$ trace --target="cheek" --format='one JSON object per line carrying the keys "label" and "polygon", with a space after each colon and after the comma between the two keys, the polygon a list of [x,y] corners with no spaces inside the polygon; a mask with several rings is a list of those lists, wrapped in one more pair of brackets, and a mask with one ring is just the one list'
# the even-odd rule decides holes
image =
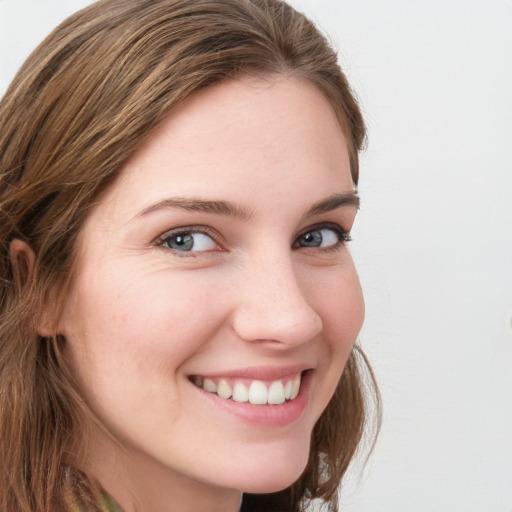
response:
{"label": "cheek", "polygon": [[315,276],[309,275],[311,296],[311,304],[321,317],[323,328],[321,349],[324,355],[320,369],[325,374],[325,379],[317,395],[315,403],[317,417],[321,414],[333,396],[364,320],[364,301],[359,281],[353,262],[349,260],[342,265],[333,267],[328,270],[324,269]]}
{"label": "cheek", "polygon": [[188,384],[181,368],[201,350],[213,336],[222,316],[218,306],[205,286],[198,287],[191,278],[162,273],[137,280],[132,274],[129,287],[112,273],[107,286],[85,286],[86,280],[78,283],[74,293],[74,307],[66,310],[64,314],[66,343],[65,354],[84,397],[97,415],[121,439],[129,440],[131,433],[126,437],[123,425],[128,411],[138,429],[145,432],[149,425],[154,425],[156,432],[164,418],[167,425],[177,423],[188,409],[183,404],[176,406],[180,399],[182,388]]}
{"label": "cheek", "polygon": [[198,349],[212,334],[222,321],[222,316],[212,295],[203,279],[200,287],[197,279],[171,272],[150,273],[138,279],[134,273],[118,271],[111,272],[109,277],[96,275],[94,279],[89,279],[90,273],[84,273],[82,278],[77,281],[63,312],[60,331],[67,339],[65,352],[84,387],[96,390],[95,394],[100,394],[100,388],[123,387],[123,376],[128,382],[145,379],[149,383],[172,376],[172,371],[196,353]]}
{"label": "cheek", "polygon": [[192,279],[187,274],[170,271],[162,272],[158,268],[138,269],[133,265],[125,265],[125,268],[118,266],[110,272],[104,271],[101,275],[87,270],[76,284],[69,301],[70,307],[65,309],[63,324],[69,332],[81,326],[87,336],[96,333],[107,332],[115,337],[121,332],[146,333],[160,332],[163,337],[172,335],[175,330],[186,330],[193,326],[190,320],[196,318],[190,312],[202,312],[206,309],[201,306],[211,300],[206,286],[199,286],[198,279]]}
{"label": "cheek", "polygon": [[364,300],[359,280],[353,264],[351,260],[341,267],[334,267],[331,272],[325,272],[317,278],[315,285],[314,306],[322,318],[324,338],[329,340],[332,350],[346,352],[351,349],[362,327],[365,313]]}

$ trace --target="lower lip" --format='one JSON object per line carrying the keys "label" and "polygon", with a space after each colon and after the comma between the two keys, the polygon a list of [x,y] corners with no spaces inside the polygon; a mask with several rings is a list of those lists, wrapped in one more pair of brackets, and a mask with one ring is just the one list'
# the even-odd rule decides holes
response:
{"label": "lower lip", "polygon": [[306,407],[311,383],[312,373],[310,371],[302,375],[301,384],[298,394],[296,398],[279,405],[253,405],[248,402],[239,402],[229,399],[223,399],[213,393],[207,392],[196,386],[195,387],[201,394],[206,399],[215,406],[249,424],[262,427],[280,427],[288,425],[299,419],[302,415]]}

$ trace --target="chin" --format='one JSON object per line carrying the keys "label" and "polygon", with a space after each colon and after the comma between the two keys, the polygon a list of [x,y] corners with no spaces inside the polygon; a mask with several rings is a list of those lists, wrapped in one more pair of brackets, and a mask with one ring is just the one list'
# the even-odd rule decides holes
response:
{"label": "chin", "polygon": [[256,482],[248,486],[242,490],[243,493],[256,494],[269,494],[278,492],[283,490],[291,486],[298,480],[302,473],[303,472],[299,472],[294,478],[282,478],[271,479],[267,478],[262,481]]}
{"label": "chin", "polygon": [[294,484],[301,476],[306,468],[308,460],[308,454],[298,457],[296,453],[284,459],[279,460],[277,457],[270,457],[268,461],[264,464],[255,465],[254,469],[244,475],[244,481],[240,483],[239,489],[243,492],[254,494],[266,494],[280,491]]}

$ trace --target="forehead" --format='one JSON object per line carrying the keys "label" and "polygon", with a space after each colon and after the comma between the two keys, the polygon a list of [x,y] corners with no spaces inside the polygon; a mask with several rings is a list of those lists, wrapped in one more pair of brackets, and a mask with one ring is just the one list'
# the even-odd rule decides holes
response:
{"label": "forehead", "polygon": [[117,196],[116,201],[105,201],[111,204],[125,203],[125,207],[141,209],[166,196],[197,196],[214,199],[237,198],[246,204],[263,200],[289,201],[294,191],[299,192],[301,182],[308,187],[312,202],[337,192],[353,190],[347,147],[340,123],[328,101],[318,89],[306,81],[275,76],[266,79],[250,78],[224,81],[195,95],[173,112],[148,138],[122,170],[120,178],[106,195],[113,199]]}

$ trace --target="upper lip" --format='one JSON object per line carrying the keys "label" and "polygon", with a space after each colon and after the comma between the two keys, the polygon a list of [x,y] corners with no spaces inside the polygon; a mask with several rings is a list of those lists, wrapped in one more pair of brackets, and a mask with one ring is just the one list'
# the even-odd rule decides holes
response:
{"label": "upper lip", "polygon": [[310,364],[294,364],[296,365],[280,366],[259,366],[225,370],[212,372],[199,373],[193,374],[206,378],[235,378],[268,381],[273,381],[301,373],[306,370],[314,369]]}

